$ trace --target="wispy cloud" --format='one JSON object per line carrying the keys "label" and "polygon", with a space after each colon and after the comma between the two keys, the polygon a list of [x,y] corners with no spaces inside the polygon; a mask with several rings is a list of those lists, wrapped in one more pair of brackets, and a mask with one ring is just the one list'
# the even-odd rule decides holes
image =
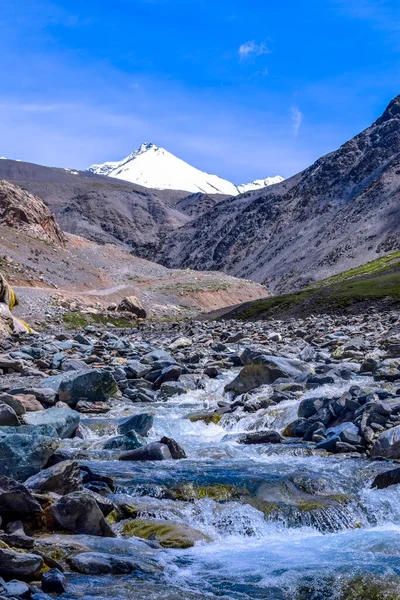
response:
{"label": "wispy cloud", "polygon": [[255,57],[271,53],[270,49],[267,45],[266,40],[258,44],[253,40],[252,41],[248,41],[240,45],[239,50],[238,48],[238,53],[241,59],[246,59],[251,57]]}
{"label": "wispy cloud", "polygon": [[303,114],[297,106],[292,106],[291,110],[292,124],[293,132],[295,136],[297,136],[299,132],[303,119]]}

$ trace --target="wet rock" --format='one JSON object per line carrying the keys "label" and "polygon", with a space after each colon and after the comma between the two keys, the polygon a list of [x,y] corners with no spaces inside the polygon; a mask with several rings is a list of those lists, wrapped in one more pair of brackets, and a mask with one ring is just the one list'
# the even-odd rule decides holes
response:
{"label": "wet rock", "polygon": [[134,450],[122,453],[117,460],[128,461],[158,461],[170,459],[172,458],[171,453],[167,445],[159,442],[154,442],[141,447]]}
{"label": "wet rock", "polygon": [[281,443],[284,439],[277,431],[270,430],[266,431],[262,431],[250,432],[239,438],[238,442],[244,444],[277,444]]}
{"label": "wet rock", "polygon": [[392,485],[400,484],[400,468],[396,468],[398,469],[394,469],[380,473],[376,476],[371,486],[372,488],[383,489],[388,487]]}
{"label": "wet rock", "polygon": [[307,419],[303,418],[299,418],[292,422],[287,425],[283,431],[283,435],[286,437],[303,437],[306,432],[308,427],[308,423]]}
{"label": "wet rock", "polygon": [[358,446],[362,445],[362,440],[359,429],[354,423],[350,422],[345,422],[340,425],[326,429],[326,434],[328,438],[332,436],[339,436],[341,442],[353,445],[354,446]]}
{"label": "wet rock", "polygon": [[89,467],[85,465],[80,466],[82,478],[84,484],[96,482],[102,482],[104,483],[113,490],[114,486],[113,479],[107,476],[98,474],[93,472]]}
{"label": "wet rock", "polygon": [[103,445],[103,449],[108,450],[118,449],[127,451],[128,450],[133,450],[142,447],[143,443],[139,439],[134,431],[131,431],[124,435],[115,436],[108,439]]}
{"label": "wet rock", "polygon": [[216,412],[200,412],[190,413],[184,417],[194,423],[198,421],[201,421],[208,425],[212,423],[214,424],[218,424],[222,417],[222,413],[214,411]]}
{"label": "wet rock", "polygon": [[107,554],[98,552],[85,552],[73,556],[69,561],[72,568],[79,573],[90,575],[98,575],[107,574],[120,575],[144,572],[142,573],[153,574],[158,572],[162,569],[157,564],[149,559],[144,558],[140,556],[127,556],[111,554]]}
{"label": "wet rock", "polygon": [[160,444],[163,444],[167,446],[171,454],[171,457],[175,460],[187,458],[187,456],[184,450],[176,441],[171,438],[165,436],[160,439]]}
{"label": "wet rock", "polygon": [[395,459],[400,458],[400,425],[397,426],[383,432],[377,439],[372,447],[371,452],[371,456],[375,457],[380,456],[390,459]]}
{"label": "wet rock", "polygon": [[233,391],[236,394],[242,394],[266,384],[270,384],[281,378],[297,378],[303,371],[308,370],[308,366],[297,360],[265,355],[261,355],[254,358],[244,367],[236,378],[225,386],[225,392]]}
{"label": "wet rock", "polygon": [[317,398],[311,397],[313,398],[307,398],[301,401],[299,405],[298,414],[299,418],[305,418],[307,419],[316,414],[321,409],[326,407],[330,402],[330,398]]}
{"label": "wet rock", "polygon": [[178,382],[163,382],[160,387],[160,395],[163,400],[167,400],[171,397],[177,395],[181,395],[187,393],[187,387],[184,383]]}
{"label": "wet rock", "polygon": [[43,565],[43,560],[40,556],[33,554],[17,552],[13,550],[0,548],[0,573],[2,576],[13,577],[21,577],[29,579],[35,577]]}
{"label": "wet rock", "polygon": [[218,367],[211,365],[206,367],[205,366],[204,373],[205,375],[213,379],[219,377],[222,373],[221,369]]}
{"label": "wet rock", "polygon": [[317,448],[320,449],[326,450],[326,451],[334,453],[336,449],[337,444],[341,442],[341,439],[339,435],[333,435],[328,438],[318,443],[317,444]]}
{"label": "wet rock", "polygon": [[58,441],[48,435],[43,435],[44,432],[56,435],[55,429],[50,428],[46,429],[21,426],[17,428],[2,428],[0,431],[0,475],[11,477],[19,481],[23,481],[40,471],[58,447]]}
{"label": "wet rock", "polygon": [[58,436],[62,439],[70,438],[76,431],[79,425],[80,417],[79,413],[69,408],[64,408],[52,407],[44,411],[34,412],[28,413],[23,416],[24,422],[28,425],[49,425],[55,429]]}
{"label": "wet rock", "polygon": [[[103,493],[110,493],[110,489],[106,490],[104,489],[108,487],[104,482],[97,481],[86,485],[83,493],[87,495],[95,500],[103,515],[106,517],[115,509],[115,504],[108,498]],[[97,489],[90,489],[91,485],[93,488],[97,486]],[[102,491],[102,493],[98,492]]]}
{"label": "wet rock", "polygon": [[68,494],[79,490],[82,486],[82,480],[80,468],[75,461],[67,460],[50,467],[31,477],[25,481],[26,488],[35,493],[43,493],[53,492],[62,495]]}
{"label": "wet rock", "polygon": [[106,370],[96,369],[87,369],[82,371],[66,373],[67,374],[46,378],[43,383],[46,387],[50,387],[55,390],[58,395],[59,400],[74,408],[79,400],[84,400],[90,402],[105,402],[118,391],[118,386],[111,372]]}
{"label": "wet rock", "polygon": [[64,496],[55,502],[51,507],[52,514],[55,520],[61,528],[79,534],[85,534],[97,536],[114,537],[116,536],[105,520],[103,514],[95,500],[85,492],[78,491]]}
{"label": "wet rock", "polygon": [[133,430],[139,435],[146,437],[153,425],[154,417],[149,413],[141,413],[124,419],[119,421],[118,428],[120,434],[125,434]]}
{"label": "wet rock", "polygon": [[201,532],[185,525],[163,521],[157,521],[138,519],[134,519],[124,524],[121,530],[121,534],[125,537],[137,536],[146,539],[156,539],[162,547],[169,548],[188,548],[193,546],[197,541],[211,541],[210,538]]}
{"label": "wet rock", "polygon": [[53,568],[43,574],[42,579],[41,587],[43,592],[53,594],[63,594],[67,589],[67,581],[64,575],[59,569]]}
{"label": "wet rock", "polygon": [[307,380],[306,384],[308,389],[314,389],[323,385],[331,384],[335,384],[335,380],[333,376],[329,375],[312,375],[307,378]]}
{"label": "wet rock", "polygon": [[181,366],[177,365],[171,365],[158,372],[157,370],[155,373],[156,376],[154,382],[155,389],[159,389],[163,383],[173,381],[177,381],[184,370]]}

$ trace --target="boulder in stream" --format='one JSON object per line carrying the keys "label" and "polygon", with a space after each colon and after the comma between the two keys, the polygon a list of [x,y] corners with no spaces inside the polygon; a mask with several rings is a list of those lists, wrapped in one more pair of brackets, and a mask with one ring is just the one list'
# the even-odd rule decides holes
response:
{"label": "boulder in stream", "polygon": [[37,575],[43,564],[43,560],[39,555],[26,553],[17,552],[11,549],[0,548],[0,574],[9,577],[21,577],[29,579],[34,577]]}
{"label": "boulder in stream", "polygon": [[197,542],[202,541],[210,542],[211,540],[208,536],[197,530],[182,524],[165,521],[148,520],[140,519],[135,519],[125,523],[121,530],[121,534],[125,537],[137,536],[146,539],[156,539],[162,547],[169,548],[188,548],[193,546]]}
{"label": "boulder in stream", "polygon": [[296,359],[291,359],[267,355],[260,355],[254,357],[249,363],[244,366],[236,378],[225,386],[225,392],[233,391],[236,394],[242,394],[266,384],[272,384],[278,379],[293,379],[299,376],[302,372],[309,371],[308,365]]}
{"label": "boulder in stream", "polygon": [[380,456],[389,459],[396,459],[400,458],[400,425],[397,426],[382,432],[373,445],[371,451],[371,456],[374,457]]}
{"label": "boulder in stream", "polygon": [[40,471],[37,475],[30,477],[25,483],[26,488],[33,492],[42,494],[52,492],[62,495],[72,493],[82,488],[82,479],[80,469],[77,462],[70,460],[66,460]]}
{"label": "boulder in stream", "polygon": [[376,476],[371,486],[373,488],[384,489],[392,485],[400,484],[400,468],[396,468],[398,469],[394,469],[380,473]]}
{"label": "boulder in stream", "polygon": [[74,371],[48,378],[43,381],[43,386],[52,388],[57,392],[59,400],[73,407],[77,404],[79,400],[84,400],[90,402],[103,402],[118,392],[117,384],[111,372],[103,369],[85,369],[87,370]]}
{"label": "boulder in stream", "polygon": [[250,432],[245,434],[239,438],[238,442],[244,444],[278,444],[285,440],[284,439],[279,432],[272,430],[268,430],[264,431],[260,431]]}
{"label": "boulder in stream", "polygon": [[62,497],[51,506],[51,511],[55,520],[61,528],[79,534],[85,534],[97,536],[114,537],[116,536],[104,518],[103,514],[94,498],[86,492],[77,491]]}
{"label": "boulder in stream", "polygon": [[149,413],[140,413],[142,414],[137,414],[119,421],[118,428],[120,434],[125,434],[133,430],[139,435],[145,437],[153,425],[154,417]]}
{"label": "boulder in stream", "polygon": [[153,560],[139,556],[128,556],[112,554],[108,554],[99,552],[84,552],[76,555],[69,559],[70,564],[73,570],[83,574],[92,575],[112,574],[115,575],[126,575],[136,572],[140,572],[148,574],[153,574],[162,570]]}
{"label": "boulder in stream", "polygon": [[24,422],[28,425],[49,425],[54,428],[61,439],[71,438],[79,426],[80,416],[78,412],[68,408],[52,407],[47,410],[27,413],[23,416]]}
{"label": "boulder in stream", "polygon": [[57,439],[55,430],[51,427],[41,427],[22,426],[18,427],[4,427],[0,429],[0,475],[11,477],[19,481],[24,481],[29,477],[39,472],[47,462],[57,448],[59,443]]}
{"label": "boulder in stream", "polygon": [[151,443],[131,451],[123,452],[118,458],[118,460],[125,461],[158,461],[170,459],[172,458],[168,445],[158,442],[153,442]]}

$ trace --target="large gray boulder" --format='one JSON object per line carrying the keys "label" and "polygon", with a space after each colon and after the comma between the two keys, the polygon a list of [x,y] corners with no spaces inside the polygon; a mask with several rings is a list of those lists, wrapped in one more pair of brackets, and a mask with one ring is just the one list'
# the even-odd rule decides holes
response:
{"label": "large gray boulder", "polygon": [[87,370],[74,371],[68,372],[62,375],[46,378],[43,382],[43,386],[54,389],[57,393],[58,399],[73,407],[76,405],[79,400],[83,400],[97,402],[97,401],[104,402],[113,395],[118,392],[117,384],[111,372],[106,370],[98,369],[85,369]]}
{"label": "large gray boulder", "polygon": [[24,481],[29,477],[39,472],[44,466],[57,448],[59,443],[57,439],[55,430],[50,427],[39,427],[22,426],[18,427],[4,427],[0,429],[0,475],[10,477],[19,481]]}
{"label": "large gray boulder", "polygon": [[139,299],[135,296],[131,295],[131,296],[126,297],[118,304],[117,310],[123,312],[128,312],[134,314],[137,318],[145,319],[147,315],[146,311]]}
{"label": "large gray boulder", "polygon": [[390,459],[396,459],[400,458],[400,425],[399,425],[381,433],[375,442],[371,450],[371,456],[374,457],[379,456]]}
{"label": "large gray boulder", "polygon": [[278,379],[294,379],[306,371],[309,372],[309,366],[298,360],[266,355],[260,355],[253,358],[250,363],[243,367],[238,376],[224,387],[226,392],[231,391],[238,395],[242,394],[266,384],[272,384]]}
{"label": "large gray boulder", "polygon": [[68,439],[75,433],[79,425],[80,417],[78,412],[68,408],[51,407],[47,410],[27,413],[22,417],[24,421],[27,425],[51,425],[56,431],[58,436],[62,439]]}
{"label": "large gray boulder", "polygon": [[51,510],[54,518],[60,527],[77,534],[84,534],[96,536],[115,537],[114,533],[104,518],[103,514],[93,497],[83,491],[78,491],[67,495],[59,499],[52,505]]}
{"label": "large gray boulder", "polygon": [[79,466],[75,461],[67,460],[56,464],[43,470],[26,480],[24,484],[27,489],[35,493],[42,493],[53,492],[62,495],[68,494],[77,491],[82,488],[82,478]]}
{"label": "large gray boulder", "polygon": [[8,577],[16,577],[31,578],[40,570],[43,564],[43,559],[39,556],[40,555],[16,552],[13,550],[0,548],[0,575]]}
{"label": "large gray boulder", "polygon": [[11,478],[3,476],[0,476],[0,514],[16,512],[22,514],[36,512],[41,512],[42,508],[38,501],[34,498],[29,490],[23,485]]}

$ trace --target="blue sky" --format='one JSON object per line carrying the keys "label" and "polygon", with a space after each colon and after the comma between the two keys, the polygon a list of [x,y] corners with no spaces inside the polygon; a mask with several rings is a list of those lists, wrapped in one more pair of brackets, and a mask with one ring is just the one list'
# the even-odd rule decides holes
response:
{"label": "blue sky", "polygon": [[93,163],[123,158],[143,142],[154,141],[199,168],[240,183],[269,175],[291,176],[375,121],[391,98],[400,93],[400,8],[398,0],[191,0],[36,0],[0,1],[0,155],[49,165],[84,168]]}

